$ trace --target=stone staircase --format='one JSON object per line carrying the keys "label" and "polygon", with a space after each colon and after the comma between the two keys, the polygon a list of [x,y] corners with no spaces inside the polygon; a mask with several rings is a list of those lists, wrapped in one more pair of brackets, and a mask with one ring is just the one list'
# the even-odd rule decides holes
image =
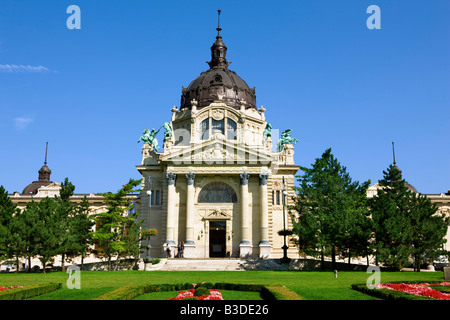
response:
{"label": "stone staircase", "polygon": [[287,270],[287,266],[281,265],[276,259],[256,259],[222,258],[198,259],[176,258],[167,259],[162,267],[157,269],[164,271],[234,271],[257,270]]}

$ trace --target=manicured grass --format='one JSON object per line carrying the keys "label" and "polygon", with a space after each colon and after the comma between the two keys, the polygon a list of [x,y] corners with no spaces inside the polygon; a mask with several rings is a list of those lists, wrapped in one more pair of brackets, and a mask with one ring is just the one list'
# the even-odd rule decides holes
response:
{"label": "manicured grass", "polygon": [[[68,274],[61,272],[43,274],[25,273],[14,274],[10,273],[0,274],[0,285],[4,286],[41,284],[46,283],[62,283],[62,289],[34,298],[44,300],[89,300],[123,286],[136,284],[187,283],[200,283],[204,281],[214,283],[222,282],[233,283],[278,284],[283,285],[296,292],[305,299],[310,300],[365,300],[376,299],[365,294],[351,289],[351,284],[360,283],[365,283],[370,275],[365,272],[350,272],[340,271],[336,279],[333,272],[293,271],[178,271],[154,271],[150,272],[138,271],[117,271],[113,272],[99,271],[82,271],[81,276],[81,290],[68,289],[66,283]],[[432,282],[443,281],[443,272],[381,272],[381,282],[400,281],[419,281]]]}

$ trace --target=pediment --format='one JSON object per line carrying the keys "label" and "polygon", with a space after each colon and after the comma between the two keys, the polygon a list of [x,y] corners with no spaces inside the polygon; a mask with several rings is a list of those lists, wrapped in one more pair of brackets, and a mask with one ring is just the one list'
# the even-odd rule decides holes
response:
{"label": "pediment", "polygon": [[268,150],[262,147],[258,148],[253,146],[244,146],[231,141],[225,140],[213,139],[193,145],[181,147],[172,147],[169,152],[162,154],[160,158],[160,162],[167,162],[179,164],[262,164],[266,165],[270,164],[273,159]]}

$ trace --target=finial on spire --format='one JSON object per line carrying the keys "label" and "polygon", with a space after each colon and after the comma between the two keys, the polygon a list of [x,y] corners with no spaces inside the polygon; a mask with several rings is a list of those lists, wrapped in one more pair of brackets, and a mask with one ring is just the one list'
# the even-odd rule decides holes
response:
{"label": "finial on spire", "polygon": [[216,29],[218,32],[218,34],[216,38],[221,38],[220,32],[222,29],[220,26],[220,18],[221,10],[218,10],[218,28]]}
{"label": "finial on spire", "polygon": [[44,165],[48,164],[47,163],[47,154],[48,146],[48,142],[46,142],[46,146],[45,157]]}
{"label": "finial on spire", "polygon": [[394,166],[396,166],[395,155],[394,141],[393,143],[392,141],[393,155],[393,162]]}

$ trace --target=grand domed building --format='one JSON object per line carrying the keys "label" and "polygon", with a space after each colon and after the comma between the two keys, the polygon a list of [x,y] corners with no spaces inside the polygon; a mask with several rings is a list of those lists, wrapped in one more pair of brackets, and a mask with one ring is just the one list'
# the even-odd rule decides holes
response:
{"label": "grand domed building", "polygon": [[[237,257],[282,257],[283,238],[276,233],[291,224],[287,212],[283,212],[283,190],[288,203],[294,194],[294,176],[299,168],[294,162],[294,148],[288,133],[278,147],[272,144],[271,125],[265,120],[265,108],[257,108],[255,90],[228,67],[227,48],[221,37],[220,19],[216,39],[211,48],[210,68],[203,72],[189,84],[187,88],[182,88],[180,107],[171,109],[172,115],[164,125],[165,129],[163,151],[158,152],[154,134],[146,140],[142,148],[142,163],[136,167],[144,179],[140,201],[140,210],[146,226],[159,230],[158,236],[152,238],[152,257],[166,256],[168,247],[173,253],[177,244],[183,241],[185,246],[184,258]],[[291,257],[297,256],[295,248],[290,246],[289,251]]]}

